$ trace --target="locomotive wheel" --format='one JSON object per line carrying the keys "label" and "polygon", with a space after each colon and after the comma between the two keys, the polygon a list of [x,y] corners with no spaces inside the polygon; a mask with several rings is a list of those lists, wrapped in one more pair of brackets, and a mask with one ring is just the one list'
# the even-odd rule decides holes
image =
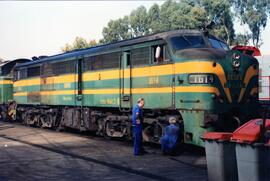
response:
{"label": "locomotive wheel", "polygon": [[42,115],[41,117],[40,115],[39,121],[40,119],[39,124],[39,126],[42,128],[47,128],[45,127],[51,128],[52,126],[52,122],[51,115]]}
{"label": "locomotive wheel", "polygon": [[147,142],[158,143],[159,143],[160,138],[161,138],[164,126],[156,122],[151,123],[153,124],[148,124],[143,130],[143,140]]}
{"label": "locomotive wheel", "polygon": [[2,122],[3,121],[7,121],[7,113],[5,111],[1,111],[1,116],[0,114],[1,117]]}

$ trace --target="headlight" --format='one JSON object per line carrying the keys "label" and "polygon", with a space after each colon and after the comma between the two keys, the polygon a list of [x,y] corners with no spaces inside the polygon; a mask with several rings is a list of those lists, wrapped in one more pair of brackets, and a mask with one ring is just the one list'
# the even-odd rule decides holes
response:
{"label": "headlight", "polygon": [[233,59],[238,60],[239,60],[241,56],[239,55],[241,54],[236,53],[235,52],[232,56]]}
{"label": "headlight", "polygon": [[214,82],[214,78],[213,75],[205,74],[191,74],[188,76],[188,80],[190,84],[210,84]]}

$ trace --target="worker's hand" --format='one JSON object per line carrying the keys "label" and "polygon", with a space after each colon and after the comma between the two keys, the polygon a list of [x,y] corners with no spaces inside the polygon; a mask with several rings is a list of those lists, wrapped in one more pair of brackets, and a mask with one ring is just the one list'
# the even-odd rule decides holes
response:
{"label": "worker's hand", "polygon": [[136,119],[136,124],[140,124],[140,119]]}

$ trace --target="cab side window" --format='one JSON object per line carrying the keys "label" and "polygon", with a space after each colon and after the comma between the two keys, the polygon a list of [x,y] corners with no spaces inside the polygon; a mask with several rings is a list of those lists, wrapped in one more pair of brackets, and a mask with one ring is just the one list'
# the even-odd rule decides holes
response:
{"label": "cab side window", "polygon": [[152,62],[155,63],[162,63],[170,61],[169,58],[168,53],[166,49],[166,46],[163,44],[158,45],[152,46]]}
{"label": "cab side window", "polygon": [[150,47],[142,47],[144,48],[140,48],[132,49],[131,52],[131,65],[135,67],[140,66],[144,66],[149,64],[149,59],[151,54],[150,51]]}

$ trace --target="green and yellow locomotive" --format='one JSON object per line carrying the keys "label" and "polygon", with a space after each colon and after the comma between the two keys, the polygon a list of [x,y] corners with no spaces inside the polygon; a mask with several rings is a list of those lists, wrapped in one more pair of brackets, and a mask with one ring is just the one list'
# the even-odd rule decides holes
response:
{"label": "green and yellow locomotive", "polygon": [[13,114],[8,112],[8,108],[9,104],[13,102],[13,69],[16,64],[21,63],[29,62],[31,60],[27,59],[17,59],[15,60],[3,62],[4,63],[0,64],[0,119],[4,120],[7,119],[7,115],[9,115]]}
{"label": "green and yellow locomotive", "polygon": [[132,108],[138,98],[143,97],[146,103],[144,110],[144,124],[143,137],[145,141],[158,143],[164,128],[168,123],[168,117],[175,116],[183,130],[182,134],[186,143],[203,146],[200,136],[206,131],[213,130],[222,131],[234,129],[252,116],[256,115],[258,107],[258,61],[251,56],[245,55],[237,51],[231,51],[226,43],[205,32],[197,30],[178,30],[151,35],[57,55],[34,61],[17,65],[14,72],[14,99],[16,106],[17,119],[23,120],[25,124],[36,125],[42,127],[72,128],[84,130],[94,131],[98,134],[113,137],[130,137],[130,131],[131,125],[130,116]]}

